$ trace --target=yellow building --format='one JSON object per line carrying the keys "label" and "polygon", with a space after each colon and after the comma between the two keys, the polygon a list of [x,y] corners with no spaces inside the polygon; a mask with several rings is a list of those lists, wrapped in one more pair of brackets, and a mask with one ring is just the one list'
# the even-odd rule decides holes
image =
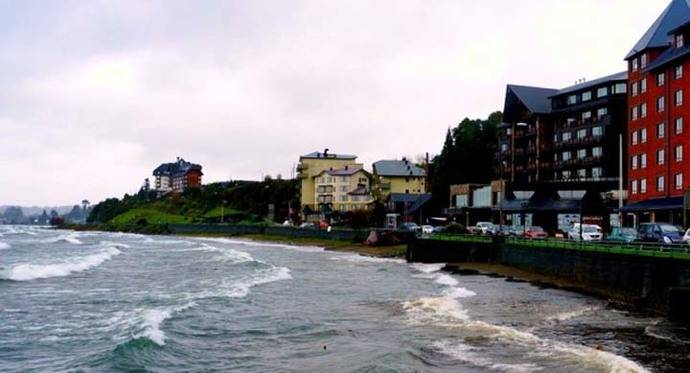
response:
{"label": "yellow building", "polygon": [[362,165],[357,164],[346,166],[340,169],[325,170],[314,177],[316,207],[320,210],[325,206],[334,211],[340,211],[342,212],[368,209],[368,206],[373,200],[370,187],[371,181],[371,174],[364,170]]}
{"label": "yellow building", "polygon": [[382,160],[378,161],[373,164],[373,189],[374,197],[381,201],[385,201],[391,193],[400,194],[421,194],[426,193],[427,188],[426,171],[404,158],[401,160]]}
{"label": "yellow building", "polygon": [[[300,157],[300,162],[297,168],[298,176],[301,180],[300,201],[302,208],[308,207],[313,211],[320,211],[319,196],[323,196],[321,204],[336,204],[336,198],[342,198],[340,193],[337,196],[333,193],[329,199],[329,193],[319,193],[317,189],[317,180],[322,188],[321,191],[328,190],[329,186],[333,188],[334,193],[338,186],[342,187],[346,184],[353,188],[347,191],[352,192],[356,188],[358,183],[353,181],[361,177],[359,175],[340,175],[341,178],[347,176],[348,182],[336,182],[334,181],[337,176],[327,175],[321,175],[326,171],[331,172],[335,170],[363,170],[363,165],[356,163],[356,156],[352,155],[335,154],[329,153],[327,148],[324,152],[314,152]],[[365,184],[368,190],[370,187],[370,178]],[[328,182],[330,176],[331,183]],[[349,197],[347,202],[350,202]]]}

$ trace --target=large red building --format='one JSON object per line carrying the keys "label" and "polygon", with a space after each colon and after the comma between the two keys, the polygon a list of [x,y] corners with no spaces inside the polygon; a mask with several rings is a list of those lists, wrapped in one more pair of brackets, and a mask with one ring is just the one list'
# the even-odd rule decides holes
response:
{"label": "large red building", "polygon": [[636,215],[637,221],[666,221],[678,224],[683,222],[683,196],[690,183],[690,98],[690,6],[686,0],[673,0],[625,58],[628,63],[628,132],[627,137],[629,205],[624,208],[627,213]]}

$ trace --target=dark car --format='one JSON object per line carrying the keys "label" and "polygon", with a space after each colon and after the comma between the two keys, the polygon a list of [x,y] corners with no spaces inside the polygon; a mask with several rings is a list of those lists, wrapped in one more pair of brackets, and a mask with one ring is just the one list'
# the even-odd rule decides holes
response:
{"label": "dark car", "polygon": [[639,239],[645,242],[650,242],[670,244],[680,244],[684,243],[683,238],[684,233],[680,227],[667,223],[641,223],[638,229]]}
{"label": "dark car", "polygon": [[638,240],[638,232],[633,228],[629,228],[613,227],[611,233],[605,239],[609,241],[626,242],[628,243]]}

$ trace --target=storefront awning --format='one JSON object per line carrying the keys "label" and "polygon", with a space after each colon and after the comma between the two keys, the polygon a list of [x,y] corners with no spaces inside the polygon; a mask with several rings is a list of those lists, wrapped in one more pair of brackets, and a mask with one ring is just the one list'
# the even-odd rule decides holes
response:
{"label": "storefront awning", "polygon": [[629,204],[623,207],[622,212],[639,212],[646,211],[663,210],[667,210],[682,209],[684,201],[684,197],[672,197],[668,198],[651,199],[635,203]]}

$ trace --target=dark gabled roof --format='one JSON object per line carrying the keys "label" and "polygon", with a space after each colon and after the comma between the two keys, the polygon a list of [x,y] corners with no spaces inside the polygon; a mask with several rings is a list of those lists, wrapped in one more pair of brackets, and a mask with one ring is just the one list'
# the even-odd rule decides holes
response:
{"label": "dark gabled roof", "polygon": [[690,43],[681,48],[669,48],[661,54],[650,64],[643,71],[651,71],[663,66],[664,66],[690,54]]}
{"label": "dark gabled roof", "polygon": [[662,48],[670,45],[670,39],[668,35],[669,32],[690,21],[690,0],[673,0],[667,7],[626,56],[626,60],[647,49],[654,48]]}
{"label": "dark gabled roof", "polygon": [[373,164],[374,172],[379,176],[389,177],[390,176],[400,176],[407,177],[411,176],[416,177],[423,177],[427,174],[424,169],[417,166],[408,160],[382,160],[378,161]]}
{"label": "dark gabled roof", "polygon": [[551,105],[549,97],[556,94],[557,90],[548,88],[524,86],[510,84],[507,87],[506,101],[505,103],[506,109],[509,105],[509,97],[511,93],[515,95],[519,101],[521,101],[529,111],[535,114],[546,114],[551,112]]}
{"label": "dark gabled roof", "polygon": [[325,154],[321,152],[313,152],[305,155],[303,155],[299,158],[314,159],[334,159],[353,160],[357,158],[357,156],[353,155],[337,154],[327,153]]}
{"label": "dark gabled roof", "polygon": [[181,158],[177,158],[179,159],[175,162],[171,163],[164,163],[158,166],[153,172],[153,176],[173,176],[187,173],[194,170],[201,172],[202,166],[188,162]]}
{"label": "dark gabled roof", "polygon": [[578,84],[558,90],[555,94],[549,97],[554,97],[594,87],[602,84],[607,82],[620,81],[627,81],[627,71],[623,71],[618,73],[599,78],[589,81]]}

